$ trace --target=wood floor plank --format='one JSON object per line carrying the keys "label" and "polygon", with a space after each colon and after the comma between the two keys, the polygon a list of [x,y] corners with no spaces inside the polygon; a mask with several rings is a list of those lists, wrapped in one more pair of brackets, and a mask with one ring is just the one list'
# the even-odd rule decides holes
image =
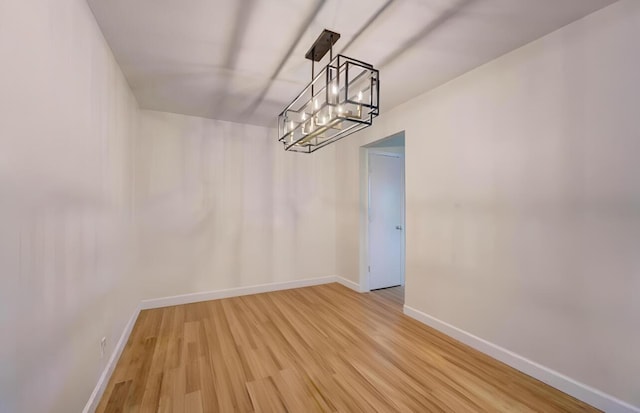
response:
{"label": "wood floor plank", "polygon": [[98,407],[97,412],[311,412],[593,412],[597,410],[404,315],[402,286],[359,295],[337,283],[318,286],[142,311]]}
{"label": "wood floor plank", "polygon": [[287,411],[279,392],[271,378],[264,378],[248,382],[246,385],[252,400],[256,413],[286,413]]}
{"label": "wood floor plank", "polygon": [[187,393],[185,397],[185,411],[191,413],[202,413],[203,411],[202,400],[200,391],[194,391],[196,392]]}

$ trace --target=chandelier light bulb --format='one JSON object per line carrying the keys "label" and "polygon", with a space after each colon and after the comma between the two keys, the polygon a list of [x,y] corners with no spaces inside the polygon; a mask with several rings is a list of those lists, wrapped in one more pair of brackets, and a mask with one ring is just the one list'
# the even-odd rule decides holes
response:
{"label": "chandelier light bulb", "polygon": [[338,94],[338,88],[337,84],[333,84],[332,87],[332,93],[334,96]]}
{"label": "chandelier light bulb", "polygon": [[358,98],[357,96],[358,102],[362,102],[363,96],[363,95],[362,91],[359,91],[358,94]]}
{"label": "chandelier light bulb", "polygon": [[314,100],[314,108],[315,110],[319,109],[319,102],[317,98],[315,99]]}

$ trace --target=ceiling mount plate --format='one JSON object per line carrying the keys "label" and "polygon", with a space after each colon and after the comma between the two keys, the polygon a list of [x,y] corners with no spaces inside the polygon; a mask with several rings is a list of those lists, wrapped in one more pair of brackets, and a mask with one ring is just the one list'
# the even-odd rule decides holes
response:
{"label": "ceiling mount plate", "polygon": [[325,29],[323,31],[308,51],[305,56],[306,58],[317,62],[321,60],[335,43],[337,42],[341,34]]}

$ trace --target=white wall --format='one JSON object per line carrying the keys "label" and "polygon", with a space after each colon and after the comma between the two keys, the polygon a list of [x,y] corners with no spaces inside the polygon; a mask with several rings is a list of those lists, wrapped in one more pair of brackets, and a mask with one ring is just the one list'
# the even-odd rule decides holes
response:
{"label": "white wall", "polygon": [[[0,1],[0,180],[0,386],[0,412],[79,412],[89,397],[129,317],[142,299],[325,276],[335,274],[335,151],[329,147],[313,156],[287,153],[274,142],[275,132],[264,128],[151,112],[141,112],[84,0]],[[107,336],[106,356],[101,359],[99,341]]]}
{"label": "white wall", "polygon": [[640,129],[637,117],[640,106],[640,1],[626,0],[617,3],[477,69],[437,89],[382,115],[372,127],[337,144],[337,273],[358,283],[359,231],[359,147],[402,130],[406,130],[407,239],[406,304],[421,311],[635,405],[640,405],[640,177]]}
{"label": "white wall", "polygon": [[136,104],[84,0],[0,1],[0,292],[0,412],[81,411],[107,359],[99,359],[99,339],[106,335],[108,355],[138,301],[145,298],[338,274],[358,282],[359,232],[359,146],[406,129],[407,201],[407,304],[636,405],[640,405],[637,373],[640,369],[640,253],[640,204],[638,108],[640,61],[636,40],[640,37],[640,2],[625,0],[499,59],[380,117],[374,127],[310,156],[283,152],[269,129],[153,112],[138,113]]}
{"label": "white wall", "polygon": [[100,360],[99,338],[106,335],[108,356],[138,301],[125,283],[130,274],[130,253],[133,141],[136,131],[137,105],[84,0],[11,0],[0,2],[0,180],[0,353],[0,412],[81,412],[107,359]]}
{"label": "white wall", "polygon": [[142,111],[136,171],[136,206],[140,224],[138,235],[140,254],[138,268],[144,285],[144,298],[149,298],[335,275],[335,148],[327,147],[312,156],[287,152],[275,141],[276,131],[261,127],[158,112]]}

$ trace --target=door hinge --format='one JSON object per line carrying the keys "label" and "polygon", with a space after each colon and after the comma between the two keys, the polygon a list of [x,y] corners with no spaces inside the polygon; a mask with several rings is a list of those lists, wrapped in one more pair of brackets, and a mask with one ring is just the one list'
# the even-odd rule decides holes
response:
{"label": "door hinge", "polygon": [[370,266],[368,266],[368,272],[370,272]]}

